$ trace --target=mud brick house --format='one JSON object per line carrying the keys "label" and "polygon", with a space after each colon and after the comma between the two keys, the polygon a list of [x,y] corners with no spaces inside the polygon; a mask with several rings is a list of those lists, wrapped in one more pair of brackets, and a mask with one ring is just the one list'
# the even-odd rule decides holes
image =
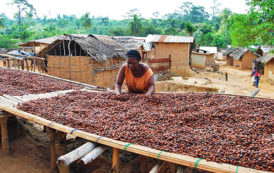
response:
{"label": "mud brick house", "polygon": [[241,48],[237,48],[229,51],[224,54],[226,57],[226,64],[229,66],[235,66],[240,68],[241,69],[252,69],[252,63],[253,59],[259,58],[257,57],[259,56],[252,51],[248,49]]}
{"label": "mud brick house", "polygon": [[72,35],[64,35],[62,38],[60,37],[47,47],[40,51],[37,56],[41,57],[45,57],[47,60],[47,64],[48,74],[51,75],[63,78],[81,82],[94,85],[110,88],[114,87],[115,80],[118,73],[119,69],[125,60],[125,56],[126,50],[118,43],[109,36],[99,35],[76,36]]}
{"label": "mud brick house", "polygon": [[149,64],[153,71],[157,73],[157,72],[170,70],[170,72],[176,75],[188,75],[191,70],[189,65],[190,61],[190,54],[191,46],[194,42],[194,37],[190,36],[181,36],[161,35],[148,35],[143,45],[141,53],[143,58],[143,61]]}
{"label": "mud brick house", "polygon": [[265,79],[271,83],[274,83],[274,54],[270,53],[268,53],[257,59],[257,61],[259,61],[264,64],[264,79]]}

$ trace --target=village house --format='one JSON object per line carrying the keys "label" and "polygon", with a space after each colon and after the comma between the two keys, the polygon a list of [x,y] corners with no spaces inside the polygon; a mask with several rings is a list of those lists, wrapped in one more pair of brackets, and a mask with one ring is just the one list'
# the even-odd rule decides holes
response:
{"label": "village house", "polygon": [[237,49],[233,49],[223,54],[226,56],[226,65],[231,66],[239,67],[239,69],[252,69],[252,63],[254,59],[258,58],[258,55],[257,55],[252,51],[248,49],[240,48],[235,48]]}
{"label": "village house", "polygon": [[143,58],[143,61],[147,63],[152,69],[156,73],[163,71],[167,71],[170,70],[170,72],[176,75],[189,75],[191,70],[189,65],[190,63],[190,54],[191,46],[194,42],[194,37],[188,36],[181,36],[159,35],[148,35],[146,39],[144,45],[143,43],[141,54]]}
{"label": "village house", "polygon": [[[207,50],[201,48],[201,47],[197,49],[196,49],[191,52],[192,53],[191,56],[191,63],[192,67],[200,69],[204,69],[206,66],[209,67],[213,67],[215,65],[214,56],[215,56],[214,52],[210,52]],[[217,53],[217,48],[216,51]]]}
{"label": "village house", "polygon": [[265,79],[271,83],[274,83],[274,54],[270,53],[266,54],[256,60],[264,64],[264,79]]}
{"label": "village house", "polygon": [[93,85],[105,87],[110,88],[114,88],[114,84],[119,70],[122,64],[124,63],[126,50],[119,44],[109,36],[97,35],[89,35],[80,37],[71,35],[64,35],[61,39],[59,38],[47,47],[40,51],[37,56],[41,57],[45,57],[47,61],[48,74],[54,76],[81,82]]}

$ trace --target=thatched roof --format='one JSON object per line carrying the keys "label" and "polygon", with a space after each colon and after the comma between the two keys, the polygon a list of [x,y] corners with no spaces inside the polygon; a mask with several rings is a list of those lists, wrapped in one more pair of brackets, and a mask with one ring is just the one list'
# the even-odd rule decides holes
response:
{"label": "thatched roof", "polygon": [[37,56],[43,56],[53,49],[58,45],[59,45],[64,41],[75,41],[80,47],[84,52],[98,62],[107,61],[108,58],[120,58],[125,57],[126,50],[118,43],[110,37],[109,36],[99,35],[90,35],[81,37],[72,35],[64,35],[62,39],[59,38],[50,45],[39,52]]}
{"label": "thatched roof", "polygon": [[266,63],[270,61],[274,58],[274,54],[270,53],[269,53],[267,54],[266,54],[256,60],[263,63]]}
{"label": "thatched roof", "polygon": [[223,53],[224,55],[228,55],[238,49],[239,48],[233,48]]}
{"label": "thatched roof", "polygon": [[[39,46],[41,44],[46,44],[50,45],[51,44],[55,41],[59,39],[63,39],[64,35],[59,35],[61,36],[56,36],[45,38],[34,40],[29,41],[18,45],[21,46],[34,46],[32,45]],[[90,35],[88,34],[72,34],[73,36],[78,37],[87,37]]]}
{"label": "thatched roof", "polygon": [[252,52],[254,54],[258,57],[259,56],[252,51],[248,49],[244,48],[237,48],[233,50],[228,53],[224,54],[230,57],[232,57],[237,60],[240,60],[243,55],[248,52]]}
{"label": "thatched roof", "polygon": [[145,41],[145,37],[140,37],[124,36],[113,36],[112,38],[125,48],[126,50],[130,50],[134,49],[138,50],[144,43]]}

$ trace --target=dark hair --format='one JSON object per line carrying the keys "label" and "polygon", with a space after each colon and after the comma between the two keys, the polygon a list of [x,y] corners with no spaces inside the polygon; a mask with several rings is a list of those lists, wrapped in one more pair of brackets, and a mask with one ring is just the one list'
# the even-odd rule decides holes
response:
{"label": "dark hair", "polygon": [[141,57],[140,53],[136,50],[129,50],[126,55],[127,58],[134,58],[138,61],[141,61]]}

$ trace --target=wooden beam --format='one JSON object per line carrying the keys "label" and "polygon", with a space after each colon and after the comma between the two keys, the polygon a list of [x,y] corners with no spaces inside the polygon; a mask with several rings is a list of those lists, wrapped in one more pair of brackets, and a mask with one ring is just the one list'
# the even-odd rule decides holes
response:
{"label": "wooden beam", "polygon": [[81,161],[85,164],[92,162],[94,160],[103,153],[106,149],[106,147],[100,146],[99,146],[95,148],[83,157],[82,156]]}
{"label": "wooden beam", "polygon": [[85,143],[85,144],[70,152],[65,155],[59,157],[57,161],[58,163],[63,162],[66,166],[75,161],[81,158],[95,148],[96,144],[94,143],[89,142]]}
{"label": "wooden beam", "polygon": [[56,153],[55,144],[56,130],[51,128],[49,128],[50,136],[50,170],[51,172],[55,172],[56,166]]}
{"label": "wooden beam", "polygon": [[112,173],[118,173],[119,171],[119,149],[117,148],[113,148],[112,164]]}

